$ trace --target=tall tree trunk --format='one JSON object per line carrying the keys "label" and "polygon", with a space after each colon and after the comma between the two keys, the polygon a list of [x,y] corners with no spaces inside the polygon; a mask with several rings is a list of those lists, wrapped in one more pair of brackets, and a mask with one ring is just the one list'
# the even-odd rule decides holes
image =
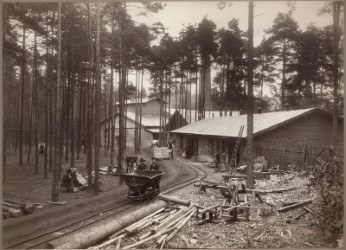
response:
{"label": "tall tree trunk", "polygon": [[[123,38],[124,26],[124,22],[123,18],[121,18],[120,23],[120,28],[119,26],[120,31],[119,40],[119,60],[120,64],[119,85],[119,148],[118,161],[117,172],[118,174],[122,174],[123,170],[123,160],[125,148],[124,149],[125,141],[125,133],[126,133],[124,125],[124,111],[125,97],[126,75],[126,64],[124,56],[123,45]],[[122,184],[123,182],[122,178],[119,178],[119,184]],[[122,3],[124,4],[124,9],[126,12],[126,3]]]}
{"label": "tall tree trunk", "polygon": [[283,52],[283,70],[282,75],[281,92],[281,106],[282,110],[285,110],[285,98],[286,80],[286,47],[286,40],[284,40],[283,49],[282,54]]}
{"label": "tall tree trunk", "polygon": [[162,91],[163,85],[163,73],[160,69],[159,82],[159,88],[160,106],[160,110],[159,114],[160,120],[159,125],[160,123],[159,132],[159,145],[162,146],[163,146],[162,123],[163,125],[163,89]]}
{"label": "tall tree trunk", "polygon": [[195,101],[195,122],[199,121],[198,120],[198,63],[197,52],[196,54],[196,88],[195,92],[196,90],[195,96],[196,94]]}
{"label": "tall tree trunk", "polygon": [[89,53],[89,62],[88,79],[87,96],[85,99],[87,103],[88,109],[87,113],[86,138],[85,142],[86,146],[87,156],[86,166],[88,175],[88,192],[91,192],[93,188],[92,185],[92,144],[93,136],[92,129],[93,131],[92,123],[93,117],[92,94],[92,86],[93,62],[94,62],[93,57],[93,45],[91,29],[91,25],[90,0],[87,5],[88,11],[88,37],[89,43],[88,41]]}
{"label": "tall tree trunk", "polygon": [[34,81],[33,83],[35,87],[35,133],[35,158],[35,172],[33,173],[37,174],[39,173],[38,164],[38,138],[39,118],[39,112],[38,93],[38,85],[37,62],[37,42],[36,32],[34,32],[34,63],[33,72],[34,78],[33,76]]}
{"label": "tall tree trunk", "polygon": [[[114,101],[113,102],[114,86],[114,78],[113,69],[114,55],[113,46],[112,49],[111,54],[112,52],[111,59],[111,76],[110,93],[109,110],[109,114],[110,114],[109,118],[111,121],[111,134],[110,138],[111,144],[110,143],[111,148],[110,157],[110,164],[113,169],[114,161],[114,134],[115,130],[114,123],[113,107]],[[113,26],[112,27],[112,31],[114,31]]]}
{"label": "tall tree trunk", "polygon": [[338,86],[339,64],[339,46],[340,34],[339,36],[340,31],[339,24],[340,10],[340,6],[341,2],[339,1],[334,1],[333,4],[333,100],[334,98],[333,107],[333,134],[332,132],[334,146],[333,144],[333,146],[335,150],[337,150],[338,144],[338,115],[339,117],[338,110],[338,101],[339,103],[338,90],[339,86]]}
{"label": "tall tree trunk", "polygon": [[75,52],[75,45],[74,47],[75,42],[73,38],[72,42],[73,46],[72,55],[72,73],[71,92],[71,108],[70,127],[70,137],[71,135],[70,141],[71,161],[70,166],[73,167],[74,167],[75,149],[75,121],[74,117],[75,115],[74,111],[75,103],[75,96],[76,78],[76,74],[74,65],[75,63],[75,55],[74,50]]}
{"label": "tall tree trunk", "polygon": [[32,132],[33,114],[34,110],[33,105],[33,99],[35,86],[34,83],[34,73],[32,73],[32,79],[30,88],[29,107],[30,110],[29,115],[29,127],[28,134],[27,153],[27,164],[30,164],[31,155],[32,141]]}
{"label": "tall tree trunk", "polygon": [[249,9],[248,40],[248,103],[247,126],[247,169],[247,176],[246,180],[248,188],[254,188],[253,164],[254,160],[254,146],[253,127],[254,123],[253,114],[253,109],[254,105],[253,100],[253,46],[253,13],[254,3],[249,1]]}
{"label": "tall tree trunk", "polygon": [[100,14],[100,3],[97,3],[96,6],[97,30],[96,28],[96,86],[95,115],[95,170],[94,189],[94,193],[97,194],[100,192],[99,183],[99,179],[100,157],[101,137],[100,132],[100,123],[101,121],[100,116],[101,108],[100,110],[101,88],[101,73],[100,50],[100,31],[101,27]]}
{"label": "tall tree trunk", "polygon": [[20,117],[19,146],[19,166],[23,165],[23,159],[22,161],[23,151],[23,135],[24,115],[24,103],[25,99],[24,98],[25,82],[26,62],[26,47],[25,30],[26,32],[25,24],[23,24],[23,42],[22,49],[23,53],[22,56],[21,75],[21,82],[20,109]]}
{"label": "tall tree trunk", "polygon": [[50,65],[49,64],[49,26],[48,21],[49,13],[47,10],[46,21],[46,33],[47,31],[46,40],[46,55],[45,62],[46,60],[45,79],[45,105],[44,110],[45,116],[44,114],[45,120],[45,133],[44,140],[45,144],[44,161],[44,179],[48,179],[48,150],[50,147],[48,146],[49,142],[49,103],[48,96],[49,94],[48,89],[48,85],[49,81],[48,74]]}
{"label": "tall tree trunk", "polygon": [[144,73],[144,69],[142,68],[141,80],[140,89],[141,89],[140,92],[140,109],[139,114],[140,112],[139,121],[139,154],[140,152],[141,143],[142,127],[142,109],[143,93],[143,87]]}
{"label": "tall tree trunk", "polygon": [[[50,136],[49,145],[49,172],[52,173],[54,168],[54,155],[55,135],[55,129],[54,131],[55,123],[55,114],[53,102],[54,102],[55,93],[54,88],[55,90],[54,82],[53,65],[51,60],[50,62],[50,68],[49,66],[50,72],[50,101],[49,106],[50,110],[49,115],[49,125],[50,133],[49,131]],[[51,51],[51,56],[53,56],[53,46],[52,44]],[[51,28],[52,36],[53,39],[53,28]]]}
{"label": "tall tree trunk", "polygon": [[58,54],[57,71],[57,86],[56,121],[55,133],[54,162],[53,180],[52,191],[52,201],[57,202],[59,199],[59,172],[60,166],[62,153],[60,149],[61,139],[60,133],[61,125],[61,120],[62,98],[61,93],[62,89],[61,82],[61,75],[60,77],[61,71],[61,8],[62,4],[60,1],[58,4],[58,51],[57,56]]}

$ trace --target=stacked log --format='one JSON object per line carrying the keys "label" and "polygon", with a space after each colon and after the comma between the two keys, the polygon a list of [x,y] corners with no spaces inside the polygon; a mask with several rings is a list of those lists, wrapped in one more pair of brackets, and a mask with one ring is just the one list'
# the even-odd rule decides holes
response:
{"label": "stacked log", "polygon": [[16,218],[17,218],[24,215],[31,214],[34,212],[35,206],[29,203],[25,203],[16,201],[11,199],[7,199],[2,202],[3,214],[3,219]]}

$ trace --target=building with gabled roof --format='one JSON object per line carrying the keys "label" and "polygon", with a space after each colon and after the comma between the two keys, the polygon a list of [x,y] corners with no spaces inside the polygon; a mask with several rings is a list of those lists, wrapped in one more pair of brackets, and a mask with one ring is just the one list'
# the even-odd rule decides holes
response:
{"label": "building with gabled roof", "polygon": [[[258,114],[254,114],[254,141],[257,148],[257,155],[265,155],[270,161],[274,156],[275,149],[282,155],[281,159],[285,159],[285,151],[287,158],[304,160],[308,155],[309,148],[311,148],[310,159],[318,148],[329,147],[333,145],[332,136],[332,114],[316,107],[309,109],[270,112]],[[229,162],[233,151],[241,125],[245,126],[241,139],[241,147],[238,153],[239,159],[246,145],[246,131],[247,115],[240,115],[238,116],[228,116],[213,118],[208,118],[171,131],[176,143],[175,149],[185,153],[187,157],[194,157],[202,161],[213,161],[216,152],[223,153],[225,157],[225,161]],[[338,134],[340,135],[338,141],[338,152],[342,153],[343,143],[343,119],[339,118]],[[288,162],[280,164],[292,164],[296,162]],[[312,154],[312,148],[316,149]],[[278,160],[272,160],[273,163]],[[279,156],[274,157],[279,158]]]}

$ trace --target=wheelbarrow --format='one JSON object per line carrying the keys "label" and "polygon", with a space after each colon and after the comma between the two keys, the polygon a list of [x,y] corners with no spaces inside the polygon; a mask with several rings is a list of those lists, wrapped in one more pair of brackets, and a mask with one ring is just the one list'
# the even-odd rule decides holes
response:
{"label": "wheelbarrow", "polygon": [[159,194],[160,190],[160,183],[161,177],[165,172],[157,170],[153,171],[143,170],[139,170],[134,172],[120,175],[121,176],[129,188],[127,198],[134,200],[142,200],[153,196]]}

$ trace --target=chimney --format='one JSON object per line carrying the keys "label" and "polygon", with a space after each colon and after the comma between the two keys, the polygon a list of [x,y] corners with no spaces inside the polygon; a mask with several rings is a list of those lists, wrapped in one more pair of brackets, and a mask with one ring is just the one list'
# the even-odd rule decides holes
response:
{"label": "chimney", "polygon": [[244,113],[244,112],[241,108],[239,111],[240,116],[241,115],[245,114]]}
{"label": "chimney", "polygon": [[229,116],[232,116],[232,110],[229,111]]}
{"label": "chimney", "polygon": [[258,114],[261,114],[261,107],[258,107]]}

